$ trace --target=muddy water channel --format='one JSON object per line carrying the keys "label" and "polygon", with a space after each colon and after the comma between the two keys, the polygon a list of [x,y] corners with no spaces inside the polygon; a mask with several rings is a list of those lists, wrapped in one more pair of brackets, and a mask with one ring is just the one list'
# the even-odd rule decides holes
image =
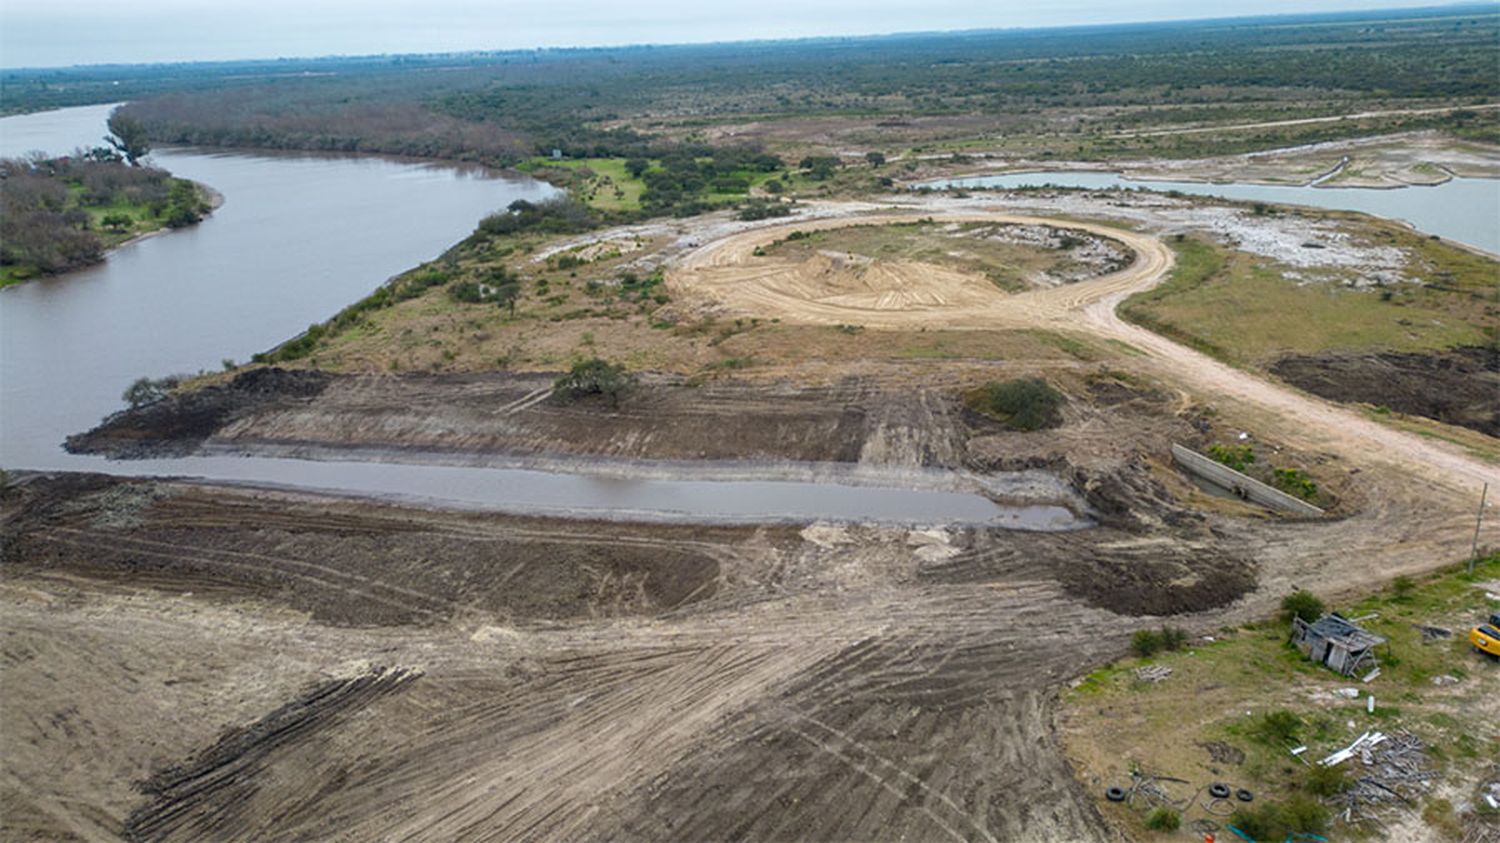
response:
{"label": "muddy water channel", "polygon": [[1500,253],[1500,179],[1453,179],[1440,185],[1382,189],[1131,180],[1114,173],[1081,171],[1015,173],[944,180],[921,185],[928,188],[964,187],[997,189],[1048,186],[1096,189],[1137,188],[1248,201],[1297,205],[1358,212],[1406,221],[1420,231],[1474,246],[1492,253]]}
{"label": "muddy water channel", "polygon": [[[1039,530],[1074,529],[1090,523],[1058,505],[998,506],[953,476],[922,477],[894,488],[860,482],[701,481],[682,471],[678,479],[639,479],[498,468],[238,457],[213,457],[121,462],[65,454],[60,442],[121,407],[120,393],[135,377],[218,368],[224,359],[246,360],[365,295],[383,280],[437,254],[470,231],[481,217],[520,198],[537,200],[556,190],[532,179],[380,158],[249,154],[170,148],[154,152],[153,163],[218,190],[226,201],[210,219],[193,228],[146,239],[115,252],[99,267],[0,290],[0,466],[10,469],[101,471],[115,474],[196,477],[218,482],[372,495],[475,509],[637,518],[742,521],[836,519],[912,523],[960,522]],[[111,106],[92,106],[0,119],[0,153],[9,157],[39,151],[54,155],[100,143]]]}

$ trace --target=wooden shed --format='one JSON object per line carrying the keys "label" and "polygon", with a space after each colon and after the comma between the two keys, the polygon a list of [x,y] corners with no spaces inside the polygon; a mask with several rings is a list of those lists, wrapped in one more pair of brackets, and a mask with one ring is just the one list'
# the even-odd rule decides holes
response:
{"label": "wooden shed", "polygon": [[1337,613],[1331,613],[1310,624],[1299,618],[1293,618],[1291,641],[1310,660],[1318,662],[1347,677],[1379,666],[1375,648],[1387,642],[1385,638],[1367,631]]}

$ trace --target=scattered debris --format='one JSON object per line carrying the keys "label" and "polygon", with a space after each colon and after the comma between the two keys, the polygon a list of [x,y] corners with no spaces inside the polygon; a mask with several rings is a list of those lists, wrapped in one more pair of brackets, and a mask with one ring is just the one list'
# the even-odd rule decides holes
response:
{"label": "scattered debris", "polygon": [[1163,681],[1169,677],[1172,673],[1172,668],[1162,665],[1151,665],[1138,668],[1135,671],[1137,679],[1147,682],[1156,683]]}
{"label": "scattered debris", "polygon": [[1336,689],[1331,693],[1351,699],[1359,698],[1360,693],[1359,689],[1350,687],[1351,688],[1344,688]]}
{"label": "scattered debris", "polygon": [[1431,625],[1416,623],[1410,625],[1422,632],[1423,643],[1430,643],[1442,639],[1451,638],[1453,634],[1452,630],[1445,628]]}
{"label": "scattered debris", "polygon": [[1367,748],[1371,748],[1388,740],[1384,733],[1367,731],[1347,747],[1326,757],[1319,762],[1319,766],[1335,766],[1342,763]]}
{"label": "scattered debris", "polygon": [[1428,766],[1424,743],[1419,738],[1408,733],[1385,735],[1381,733],[1367,733],[1349,749],[1359,747],[1364,773],[1353,779],[1350,789],[1330,799],[1346,824],[1381,823],[1379,815],[1391,807],[1415,808],[1419,802],[1420,791],[1425,791],[1438,773]]}
{"label": "scattered debris", "polygon": [[1377,667],[1362,678],[1361,683],[1368,683],[1379,676],[1381,673],[1380,667]]}
{"label": "scattered debris", "polygon": [[1450,675],[1439,675],[1441,676],[1436,676],[1431,679],[1432,684],[1439,686],[1444,686],[1456,684],[1460,681],[1457,677]]}
{"label": "scattered debris", "polygon": [[1192,784],[1184,779],[1165,776],[1157,776],[1135,771],[1132,775],[1132,784],[1124,799],[1133,804],[1138,795],[1151,806],[1166,806],[1181,813],[1190,807],[1197,798],[1197,792],[1182,799],[1176,799],[1162,786],[1163,782],[1187,785]]}

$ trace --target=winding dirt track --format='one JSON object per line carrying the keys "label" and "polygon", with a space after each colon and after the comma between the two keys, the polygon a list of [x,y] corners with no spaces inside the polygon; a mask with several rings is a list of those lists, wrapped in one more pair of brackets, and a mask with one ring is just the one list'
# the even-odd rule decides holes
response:
{"label": "winding dirt track", "polygon": [[[705,245],[687,254],[667,281],[680,295],[704,297],[749,315],[816,324],[853,324],[882,329],[1041,329],[1084,332],[1095,337],[1123,342],[1143,352],[1158,375],[1208,400],[1236,402],[1281,439],[1305,449],[1335,453],[1356,465],[1382,464],[1431,482],[1464,498],[1476,497],[1483,482],[1500,486],[1500,467],[1481,462],[1453,448],[1377,424],[1354,411],[1226,365],[1162,336],[1123,321],[1115,310],[1128,296],[1160,284],[1174,266],[1173,252],[1156,237],[1128,230],[1084,222],[995,213],[959,212],[932,214],[869,214],[803,222],[744,232]],[[920,219],[1052,226],[1080,230],[1119,241],[1134,250],[1137,259],[1124,270],[1072,285],[1008,295],[980,276],[956,284],[953,271],[934,267],[931,272],[908,271],[881,279],[900,286],[898,290],[866,290],[867,295],[828,295],[828,285],[807,277],[809,273],[794,263],[754,256],[754,250],[794,231],[915,222]]]}

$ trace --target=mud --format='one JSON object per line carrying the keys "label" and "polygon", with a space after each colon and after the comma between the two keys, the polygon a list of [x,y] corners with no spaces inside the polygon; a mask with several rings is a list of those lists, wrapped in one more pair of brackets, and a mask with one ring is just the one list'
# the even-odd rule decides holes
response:
{"label": "mud", "polygon": [[1366,355],[1285,356],[1272,365],[1271,372],[1285,381],[1320,396],[1337,401],[1363,403],[1473,429],[1500,438],[1500,347],[1467,347],[1432,353],[1385,353]]}

